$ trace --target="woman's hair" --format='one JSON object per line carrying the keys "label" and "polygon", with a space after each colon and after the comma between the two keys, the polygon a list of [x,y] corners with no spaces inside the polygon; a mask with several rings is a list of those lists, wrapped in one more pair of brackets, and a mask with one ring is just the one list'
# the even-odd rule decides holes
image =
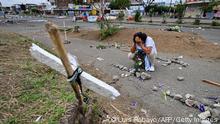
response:
{"label": "woman's hair", "polygon": [[133,39],[134,44],[135,43],[135,39],[138,35],[139,39],[140,37],[141,39],[145,44],[145,42],[147,38],[147,37],[146,33],[138,32],[134,34]]}

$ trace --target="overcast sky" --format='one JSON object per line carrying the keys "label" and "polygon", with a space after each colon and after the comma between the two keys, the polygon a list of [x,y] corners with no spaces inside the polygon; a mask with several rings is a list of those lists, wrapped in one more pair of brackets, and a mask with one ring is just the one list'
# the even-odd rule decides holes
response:
{"label": "overcast sky", "polygon": [[10,6],[14,4],[16,4],[25,3],[23,4],[29,3],[38,4],[47,2],[47,0],[0,0],[0,2],[1,2],[3,6]]}

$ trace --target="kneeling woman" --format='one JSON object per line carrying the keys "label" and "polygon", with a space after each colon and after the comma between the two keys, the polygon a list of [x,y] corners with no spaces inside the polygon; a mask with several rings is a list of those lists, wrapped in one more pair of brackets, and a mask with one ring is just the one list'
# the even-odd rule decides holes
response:
{"label": "kneeling woman", "polygon": [[128,57],[133,60],[135,61],[135,67],[136,69],[140,67],[145,67],[143,68],[147,71],[155,71],[154,62],[155,57],[157,53],[157,50],[154,42],[152,38],[148,36],[144,33],[140,32],[138,32],[134,34],[133,39],[133,46],[131,48],[131,53],[128,54]]}

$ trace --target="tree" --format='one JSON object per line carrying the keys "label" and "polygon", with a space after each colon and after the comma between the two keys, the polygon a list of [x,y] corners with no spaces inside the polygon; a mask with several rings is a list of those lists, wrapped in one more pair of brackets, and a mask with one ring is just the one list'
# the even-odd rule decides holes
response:
{"label": "tree", "polygon": [[[143,5],[144,9],[145,7],[145,11],[146,13],[146,9],[148,9],[148,7],[152,5],[155,0],[136,0],[136,2],[138,2]],[[149,10],[150,10],[150,9],[149,8]]]}
{"label": "tree", "polygon": [[129,1],[131,0],[112,0],[109,6],[109,8],[114,9],[124,9],[130,7],[131,2]]}
{"label": "tree", "polygon": [[181,3],[177,5],[175,9],[176,9],[177,15],[177,19],[178,17],[177,23],[182,23],[182,18],[184,15],[184,13],[186,6],[184,3],[183,5],[181,0],[180,2]]}
{"label": "tree", "polygon": [[213,11],[213,7],[214,7],[220,4],[220,2],[216,0],[212,0],[208,5],[201,7],[201,9],[204,13],[208,12],[212,12]]}

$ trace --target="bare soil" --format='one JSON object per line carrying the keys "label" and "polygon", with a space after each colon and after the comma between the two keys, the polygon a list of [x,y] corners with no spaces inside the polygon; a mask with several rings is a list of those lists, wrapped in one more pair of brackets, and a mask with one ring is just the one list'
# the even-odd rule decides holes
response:
{"label": "bare soil", "polygon": [[[0,123],[32,123],[40,116],[42,116],[41,123],[58,123],[59,121],[66,124],[71,123],[77,110],[73,102],[75,100],[72,89],[70,87],[66,82],[64,77],[54,72],[49,68],[36,61],[35,59],[30,56],[29,50],[32,41],[29,39],[15,33],[4,32],[0,32],[0,100]],[[93,93],[94,92],[89,92],[89,96],[92,104],[92,111],[88,117],[90,119],[90,123],[100,123],[106,119],[106,115],[109,115],[109,117],[118,116],[123,117],[127,117],[133,115],[141,115],[140,108],[135,110],[130,108],[129,107],[130,100],[125,96],[121,95],[119,100],[111,101]],[[82,65],[85,70],[94,76],[98,78],[107,82],[115,87],[119,86],[116,84],[111,84],[112,78],[101,71],[96,69],[90,65]],[[112,105],[120,110],[118,111],[110,105]],[[86,118],[78,118],[81,120]]]}
{"label": "bare soil", "polygon": [[[190,56],[193,57],[220,59],[220,45],[217,44],[217,45],[207,41],[207,40],[200,36],[196,34],[194,34],[183,32],[179,32],[165,31],[157,29],[144,29],[137,28],[133,29],[122,29],[114,35],[102,41],[105,42],[109,42],[109,43],[113,42],[126,44],[129,46],[133,45],[132,44],[132,38],[134,33],[139,31],[147,33],[147,35],[153,38],[156,44],[157,48],[159,52],[172,53]],[[69,36],[72,37],[82,38],[82,39],[99,41],[100,39],[99,31],[83,30],[79,32],[81,33],[69,33]]]}

